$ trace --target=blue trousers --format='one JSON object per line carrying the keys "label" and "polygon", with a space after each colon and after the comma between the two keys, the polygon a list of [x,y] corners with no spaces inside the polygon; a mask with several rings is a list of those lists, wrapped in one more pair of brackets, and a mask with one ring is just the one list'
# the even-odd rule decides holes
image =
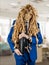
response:
{"label": "blue trousers", "polygon": [[26,52],[22,55],[17,55],[15,52],[14,55],[16,63],[16,65],[26,65],[27,62],[27,65],[35,65],[35,61],[31,61],[30,57],[28,52]]}

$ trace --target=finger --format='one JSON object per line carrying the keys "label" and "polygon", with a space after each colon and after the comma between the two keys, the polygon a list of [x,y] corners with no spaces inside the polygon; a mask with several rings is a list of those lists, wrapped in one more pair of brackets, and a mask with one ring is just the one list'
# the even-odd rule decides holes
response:
{"label": "finger", "polygon": [[15,53],[18,55],[19,55],[19,52]]}
{"label": "finger", "polygon": [[24,48],[27,49],[27,47]]}
{"label": "finger", "polygon": [[18,50],[17,54],[20,55],[22,55],[22,53]]}
{"label": "finger", "polygon": [[19,50],[19,54],[22,55],[22,54]]}
{"label": "finger", "polygon": [[30,52],[28,48],[29,47],[25,47],[25,50],[26,48],[29,54]]}
{"label": "finger", "polygon": [[22,55],[21,51],[20,53],[19,51],[20,55]]}
{"label": "finger", "polygon": [[28,47],[29,46],[25,47],[28,51]]}

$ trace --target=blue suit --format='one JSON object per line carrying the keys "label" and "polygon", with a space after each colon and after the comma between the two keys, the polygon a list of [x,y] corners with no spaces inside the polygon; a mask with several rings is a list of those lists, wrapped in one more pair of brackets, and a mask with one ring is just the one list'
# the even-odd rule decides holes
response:
{"label": "blue suit", "polygon": [[[31,47],[33,49],[31,49],[29,54],[26,50],[24,53],[24,55],[20,56],[22,55],[16,55],[18,54],[14,53],[15,61],[16,61],[16,65],[25,65],[27,61],[28,65],[35,65],[35,62],[37,58],[37,50],[36,45],[37,41],[36,43],[36,37],[34,36],[32,36],[32,44]],[[13,53],[14,51],[14,44],[11,39],[12,39],[13,27],[11,27],[11,29],[7,39],[8,42],[12,51]],[[38,40],[38,44],[41,44],[43,40],[42,41],[42,36],[40,32],[38,32],[37,36]],[[37,23],[38,27],[39,29],[39,23]],[[13,24],[13,26],[15,22],[14,20]]]}

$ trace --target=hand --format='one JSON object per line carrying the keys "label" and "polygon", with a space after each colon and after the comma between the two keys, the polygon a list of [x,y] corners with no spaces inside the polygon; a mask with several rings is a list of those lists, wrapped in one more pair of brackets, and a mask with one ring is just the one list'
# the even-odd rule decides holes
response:
{"label": "hand", "polygon": [[29,36],[27,35],[23,32],[23,34],[22,32],[19,36],[19,40],[20,39],[23,37],[27,38],[28,40]]}
{"label": "hand", "polygon": [[18,50],[20,49],[15,49],[14,52],[18,55],[22,55],[22,53]]}
{"label": "hand", "polygon": [[24,34],[24,37],[28,39],[29,39],[29,36],[26,34]]}
{"label": "hand", "polygon": [[32,42],[32,37],[29,37],[29,41]]}
{"label": "hand", "polygon": [[24,33],[20,33],[22,34],[19,34],[19,39],[21,39],[22,38]]}

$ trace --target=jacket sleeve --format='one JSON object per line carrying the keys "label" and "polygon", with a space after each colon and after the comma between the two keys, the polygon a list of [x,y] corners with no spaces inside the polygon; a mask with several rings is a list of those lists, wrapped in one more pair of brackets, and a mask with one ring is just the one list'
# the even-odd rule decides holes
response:
{"label": "jacket sleeve", "polygon": [[12,39],[13,28],[12,26],[8,35],[7,40],[12,51],[13,53],[14,51],[14,44],[11,39]]}
{"label": "jacket sleeve", "polygon": [[[38,40],[38,44],[41,44],[43,41],[42,36],[40,30],[37,35]],[[35,44],[36,44],[36,37],[34,36],[32,36],[32,43]],[[40,29],[39,24],[38,22],[37,24],[39,29]]]}
{"label": "jacket sleeve", "polygon": [[41,44],[43,41],[42,36],[40,32],[38,32],[37,36],[38,40],[38,44]]}
{"label": "jacket sleeve", "polygon": [[[37,35],[38,40],[38,44],[42,44],[43,41],[42,36],[40,31],[39,31]],[[41,29],[40,28],[39,23],[37,23],[39,30]]]}

